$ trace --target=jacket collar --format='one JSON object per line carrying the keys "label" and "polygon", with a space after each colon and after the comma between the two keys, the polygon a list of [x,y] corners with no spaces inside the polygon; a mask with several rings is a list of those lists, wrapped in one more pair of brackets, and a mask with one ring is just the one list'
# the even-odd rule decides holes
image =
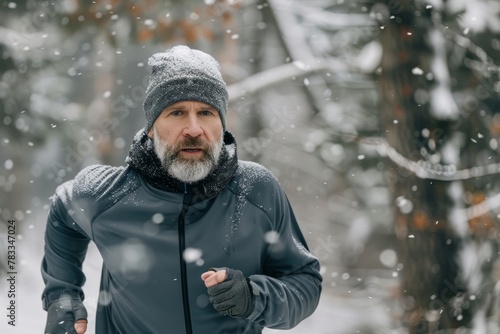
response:
{"label": "jacket collar", "polygon": [[187,191],[194,195],[195,202],[199,202],[206,199],[211,198],[218,194],[229,182],[237,168],[238,163],[236,151],[236,143],[235,139],[231,133],[226,130],[224,134],[224,143],[218,163],[205,179],[196,182],[191,184],[187,184],[174,178],[163,169],[159,160],[154,150],[154,143],[152,139],[148,137],[143,128],[135,136],[128,155],[126,159],[126,163],[146,180],[146,182],[154,187],[165,191],[181,193]]}

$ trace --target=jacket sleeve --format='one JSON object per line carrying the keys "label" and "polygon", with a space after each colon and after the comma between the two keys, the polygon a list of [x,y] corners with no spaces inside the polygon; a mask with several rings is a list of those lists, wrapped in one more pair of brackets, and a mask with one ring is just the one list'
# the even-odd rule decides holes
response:
{"label": "jacket sleeve", "polygon": [[276,182],[271,200],[275,205],[269,216],[275,229],[275,235],[267,239],[273,240],[270,246],[264,263],[263,274],[250,276],[249,279],[255,299],[255,309],[248,319],[266,327],[281,329],[288,329],[294,327],[301,321],[312,314],[318,304],[321,291],[322,277],[320,273],[320,265],[318,259],[309,252],[306,242],[300,229],[288,200],[282,188]]}
{"label": "jacket sleeve", "polygon": [[[43,303],[43,307],[46,311],[50,303],[64,296],[74,298],[83,301],[84,295],[82,287],[85,281],[85,276],[82,270],[82,263],[85,257],[90,239],[86,233],[76,224],[72,216],[74,213],[64,205],[60,195],[63,191],[58,191],[52,198],[51,206],[48,217],[45,234],[45,253],[42,262],[42,275],[45,285],[42,297]],[[59,187],[69,187],[71,184],[66,184]]]}

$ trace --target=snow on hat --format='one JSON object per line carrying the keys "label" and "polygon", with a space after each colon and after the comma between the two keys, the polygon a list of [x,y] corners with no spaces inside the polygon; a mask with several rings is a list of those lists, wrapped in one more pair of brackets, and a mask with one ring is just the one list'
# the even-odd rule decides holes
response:
{"label": "snow on hat", "polygon": [[228,95],[226,85],[221,75],[219,63],[211,56],[201,51],[181,45],[161,53],[156,53],[149,58],[148,62],[151,72],[143,106],[146,118],[145,127],[146,133],[150,131],[155,121],[165,108],[177,102],[188,100],[198,101],[211,105],[218,111],[224,130],[226,129],[226,117],[228,101]]}

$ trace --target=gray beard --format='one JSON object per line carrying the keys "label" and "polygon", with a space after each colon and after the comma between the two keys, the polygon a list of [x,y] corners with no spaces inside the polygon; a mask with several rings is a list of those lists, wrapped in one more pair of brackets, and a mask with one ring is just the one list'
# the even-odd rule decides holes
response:
{"label": "gray beard", "polygon": [[222,150],[223,140],[223,134],[221,131],[221,135],[218,141],[214,143],[210,143],[208,146],[204,147],[205,153],[200,159],[184,159],[180,157],[178,153],[181,148],[190,146],[189,142],[193,147],[197,139],[195,138],[186,141],[177,145],[173,145],[160,138],[155,127],[154,128],[154,146],[155,152],[161,162],[163,168],[173,177],[183,182],[190,183],[194,183],[207,177],[210,172],[214,169],[218,162]]}

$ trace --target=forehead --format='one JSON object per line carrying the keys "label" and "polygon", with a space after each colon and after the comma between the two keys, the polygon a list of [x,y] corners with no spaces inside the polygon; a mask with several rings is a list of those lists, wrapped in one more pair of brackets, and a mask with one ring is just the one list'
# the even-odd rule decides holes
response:
{"label": "forehead", "polygon": [[175,103],[171,105],[164,109],[187,109],[193,107],[196,109],[215,109],[215,108],[208,104],[197,101],[193,101],[190,100],[186,101],[180,101]]}

